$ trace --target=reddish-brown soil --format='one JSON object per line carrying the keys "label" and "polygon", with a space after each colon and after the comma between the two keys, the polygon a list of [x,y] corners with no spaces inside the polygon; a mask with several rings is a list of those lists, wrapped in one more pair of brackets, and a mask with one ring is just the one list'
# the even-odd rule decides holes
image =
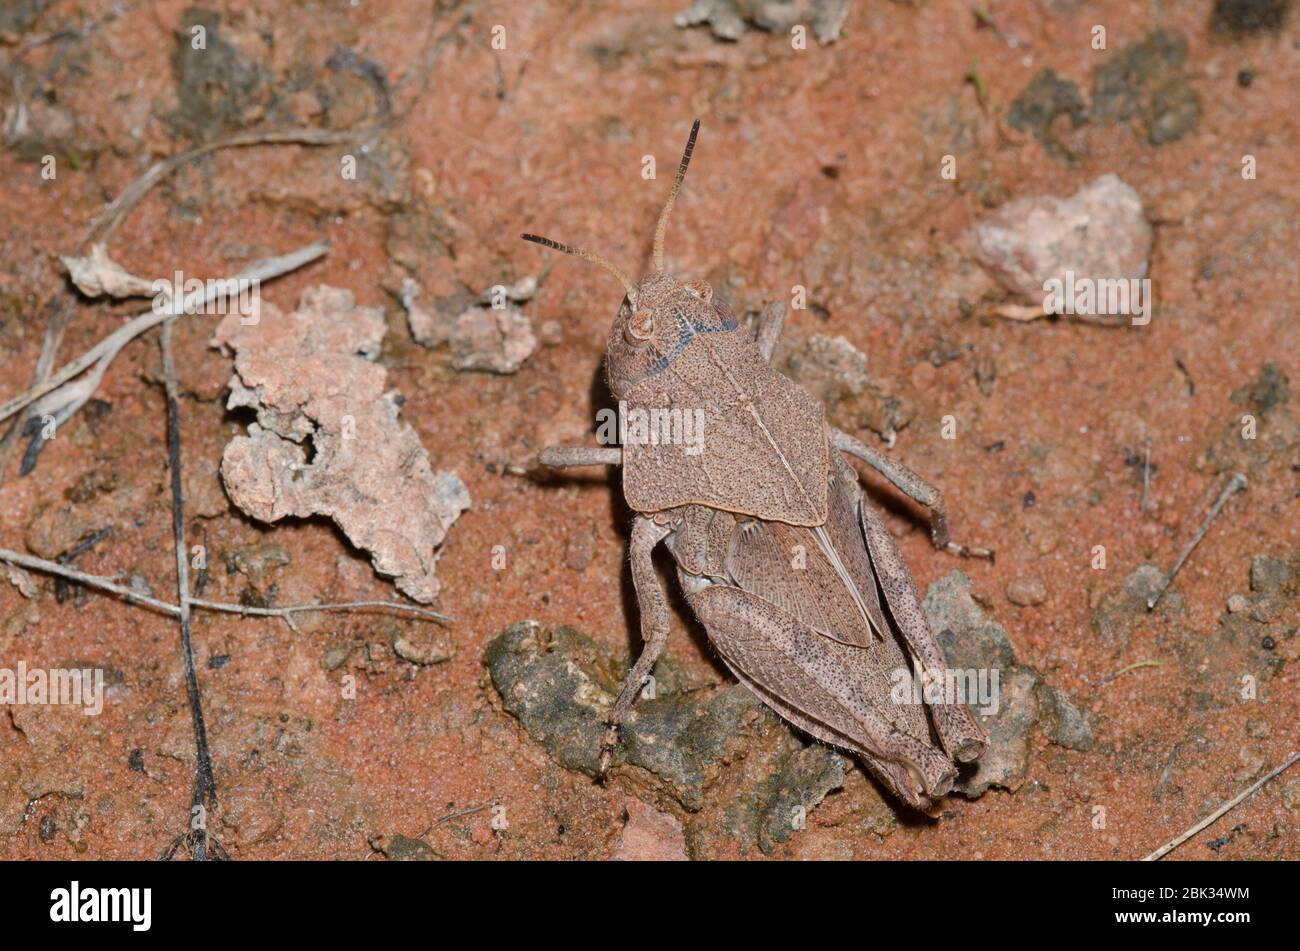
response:
{"label": "reddish-brown soil", "polygon": [[[278,621],[198,615],[194,638],[220,796],[212,830],[236,858],[369,858],[377,835],[420,836],[447,858],[606,858],[623,828],[625,791],[559,768],[501,707],[483,668],[484,645],[517,619],[574,625],[617,653],[636,649],[618,482],[598,473],[541,482],[510,473],[545,445],[590,440],[598,369],[619,289],[602,270],[558,257],[526,313],[560,328],[514,376],[462,373],[411,340],[394,289],[404,262],[432,295],[537,274],[551,253],[517,240],[526,229],[595,249],[632,271],[645,267],[655,218],[692,116],[704,127],[667,242],[672,271],[709,280],[740,309],[807,287],[817,308],[792,313],[791,333],[843,335],[868,355],[871,374],[913,408],[892,452],[946,491],[958,539],[997,548],[997,563],[961,562],[930,547],[920,513],[892,504],[889,519],[921,588],[960,566],[1027,662],[1095,718],[1091,752],[1067,751],[1033,735],[1026,782],[876,835],[860,819],[873,783],[856,770],[777,854],[784,857],[1131,858],[1147,853],[1247,786],[1297,748],[1297,614],[1293,602],[1233,640],[1221,635],[1229,596],[1248,591],[1251,557],[1300,554],[1295,432],[1292,402],[1261,412],[1259,447],[1233,442],[1249,398],[1240,394],[1272,362],[1300,388],[1300,265],[1297,26],[1234,40],[1211,32],[1209,4],[991,2],[992,29],[960,2],[859,3],[840,43],[797,52],[785,36],[754,32],[732,45],[671,23],[686,0],[642,4],[218,3],[228,35],[276,81],[348,47],[400,81],[445,33],[431,68],[393,94],[401,119],[382,140],[397,156],[394,183],[343,182],[337,172],[344,148],[263,147],[219,153],[183,170],[137,206],[109,246],[134,274],[223,276],[253,258],[328,239],[328,257],[262,289],[286,309],[313,283],[345,287],[391,316],[382,359],[436,468],[456,469],[475,502],[450,531],[438,570],[457,653],[448,663],[416,668],[391,654],[392,620],[371,614],[317,616],[295,633]],[[49,706],[0,710],[0,858],[152,857],[184,828],[193,777],[193,744],[175,621],[104,595],[82,593],[58,604],[50,578],[31,601],[0,581],[0,667],[100,666],[113,672],[103,715]],[[58,2],[0,50],[76,116],[88,145],[49,181],[12,149],[0,153],[0,399],[29,385],[52,302],[70,293],[55,255],[71,252],[90,220],[153,161],[187,147],[172,57],[184,2],[137,3],[82,37],[23,49],[31,39],[108,14],[109,2]],[[75,562],[85,572],[145,579],[162,598],[175,593],[159,348],[152,333],[121,354],[96,394],[112,408],[67,422],[27,478],[11,463],[0,485],[0,547],[25,550],[38,532],[76,531],[96,501],[112,497],[112,533]],[[1150,327],[1107,329],[1069,320],[1017,323],[990,315],[997,293],[962,244],[970,222],[1012,197],[1069,193],[1109,171],[1136,188],[1157,231],[1151,269],[1157,307]],[[1183,138],[1154,147],[1136,122],[1052,127],[1075,159],[1066,162],[1005,122],[1009,105],[1044,66],[1090,91],[1095,68],[1158,26],[1183,31],[1188,43],[1186,74],[1203,114]],[[193,522],[190,539],[213,552],[208,598],[274,594],[278,602],[395,595],[327,522],[261,526],[230,511]],[[1169,568],[1231,468],[1250,476],[1175,581],[1181,609],[1139,617],[1125,642],[1103,642],[1091,623],[1103,597],[1143,562]],[[1279,778],[1173,857],[1300,857],[1300,767]],[[206,346],[213,324],[201,318],[178,332],[186,468],[213,465],[242,422],[221,409],[230,360]],[[59,362],[84,351],[134,310],[79,301]],[[677,615],[670,655],[702,682],[728,679],[697,629]],[[221,553],[265,541],[282,546],[291,562],[253,577],[227,573]],[[266,111],[266,123],[320,120],[301,93]],[[1033,577],[1047,587],[1043,604],[1019,608],[1004,595],[1010,581]],[[447,812],[504,803],[509,828],[494,831],[489,810],[428,827]],[[1144,512],[1140,468],[1125,461],[1149,439],[1154,472]],[[591,535],[591,560],[578,572],[566,557],[576,532]],[[988,396],[974,379],[977,358],[997,366]],[[326,671],[323,655],[355,644],[343,668]],[[1108,26],[1108,51],[1089,48],[1092,25]],[[957,156],[957,181],[939,176],[944,154]],[[1097,686],[1102,678],[1144,660],[1161,661]],[[1242,180],[1242,155],[1255,155],[1259,177]],[[507,49],[491,48],[493,24],[505,25]],[[943,416],[957,418],[957,439],[940,438]],[[1093,546],[1106,546],[1106,570],[1091,568]],[[1259,683],[1255,700],[1239,696],[1244,676]],[[506,568],[493,570],[493,546],[506,546]],[[662,174],[641,178],[648,153]]]}

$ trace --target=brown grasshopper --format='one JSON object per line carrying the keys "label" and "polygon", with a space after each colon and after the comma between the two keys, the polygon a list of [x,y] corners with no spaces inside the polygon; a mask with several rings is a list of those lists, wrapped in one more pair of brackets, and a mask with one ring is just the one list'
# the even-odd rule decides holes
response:
{"label": "brown grasshopper", "polygon": [[608,338],[605,366],[609,389],[627,412],[702,412],[704,440],[697,446],[652,439],[628,439],[621,447],[547,448],[540,459],[549,468],[621,464],[626,501],[635,514],[630,541],[630,560],[645,645],[608,714],[600,772],[608,769],[622,723],[669,639],[668,600],[652,564],[652,550],[662,541],[671,552],[686,599],[730,670],[777,713],[818,740],[854,752],[883,784],[912,806],[926,811],[950,790],[956,776],[955,764],[977,759],[987,746],[985,735],[966,706],[895,701],[890,692],[898,673],[942,672],[945,660],[927,622],[908,568],[842,452],[864,461],[929,510],[933,544],[961,555],[992,555],[950,543],[942,494],[904,466],[827,423],[821,403],[769,365],[786,316],[784,304],[769,305],[749,332],[703,281],[680,282],[664,273],[663,247],[667,223],[691,158],[700,124],[696,120],[657,226],[653,246],[654,271],[634,285],[622,270],[594,253],[526,233],[522,238],[592,261],[615,275],[627,291]]}

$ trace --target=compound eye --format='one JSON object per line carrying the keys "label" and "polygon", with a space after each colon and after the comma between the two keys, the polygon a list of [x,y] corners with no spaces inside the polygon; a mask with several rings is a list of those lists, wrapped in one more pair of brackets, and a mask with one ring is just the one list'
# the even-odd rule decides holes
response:
{"label": "compound eye", "polygon": [[654,335],[655,324],[653,312],[648,309],[641,309],[631,316],[626,324],[625,334],[633,344],[643,343],[651,339]]}
{"label": "compound eye", "polygon": [[713,292],[711,286],[705,281],[700,280],[696,281],[687,282],[684,286],[687,291],[703,301],[707,302],[711,300]]}

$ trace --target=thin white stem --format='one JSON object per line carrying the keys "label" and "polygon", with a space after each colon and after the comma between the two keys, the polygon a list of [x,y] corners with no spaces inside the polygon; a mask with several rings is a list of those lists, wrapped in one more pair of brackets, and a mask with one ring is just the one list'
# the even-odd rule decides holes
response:
{"label": "thin white stem", "polygon": [[176,305],[159,313],[152,309],[142,313],[103,339],[88,351],[24,393],[0,405],[0,422],[8,418],[102,360],[102,365],[95,370],[99,376],[125,345],[148,330],[178,313],[193,314],[209,303],[221,292],[239,286],[233,282],[267,281],[297,269],[325,254],[330,246],[326,243],[316,243],[287,254],[257,261],[230,279],[206,282],[203,289],[186,296]]}
{"label": "thin white stem", "polygon": [[[429,609],[392,601],[374,600],[295,605],[272,608],[262,608],[191,598],[189,602],[192,607],[214,611],[249,616],[279,617],[286,620],[295,614],[317,611],[343,611],[370,608],[382,608],[410,613],[420,617],[445,623],[453,621],[452,617]],[[148,596],[103,577],[86,573],[70,567],[11,550],[0,548],[0,561],[14,564],[44,573],[61,576],[76,582],[116,594],[128,601],[150,607],[175,617],[180,617],[180,607],[176,604]]]}
{"label": "thin white stem", "polygon": [[1293,753],[1289,758],[1250,787],[1180,835],[1143,858],[1143,861],[1153,861],[1158,860],[1183,843],[1203,830],[1251,796],[1263,786],[1300,760],[1300,753]]}

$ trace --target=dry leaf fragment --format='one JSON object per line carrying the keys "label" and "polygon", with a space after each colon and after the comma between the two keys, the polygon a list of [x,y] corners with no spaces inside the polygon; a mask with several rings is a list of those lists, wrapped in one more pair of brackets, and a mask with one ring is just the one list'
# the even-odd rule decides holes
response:
{"label": "dry leaf fragment", "polygon": [[110,257],[104,244],[93,244],[89,255],[82,257],[60,256],[75,286],[85,295],[92,298],[107,295],[114,298],[151,297],[155,294],[153,282],[134,276]]}
{"label": "dry leaf fragment", "polygon": [[221,471],[226,490],[237,507],[258,520],[271,523],[287,516],[329,515],[356,546],[369,552],[376,572],[393,578],[400,591],[425,604],[436,598],[440,586],[434,572],[439,548],[451,524],[471,504],[467,489],[454,472],[435,472],[415,430],[399,420],[401,398],[385,390],[386,370],[375,363],[385,328],[381,310],[357,306],[349,291],[320,286],[304,291],[297,310],[287,314],[264,302],[259,322],[245,325],[237,314],[228,315],[218,327],[213,343],[236,355],[228,406],[255,408],[258,420],[226,446]]}
{"label": "dry leaf fragment", "polygon": [[498,285],[485,291],[473,300],[464,295],[430,303],[420,301],[421,289],[413,279],[405,278],[400,291],[413,337],[424,346],[435,347],[449,343],[455,369],[508,374],[516,372],[536,348],[537,340],[528,317],[518,305],[534,296],[538,283],[536,278],[528,277],[510,286]]}

